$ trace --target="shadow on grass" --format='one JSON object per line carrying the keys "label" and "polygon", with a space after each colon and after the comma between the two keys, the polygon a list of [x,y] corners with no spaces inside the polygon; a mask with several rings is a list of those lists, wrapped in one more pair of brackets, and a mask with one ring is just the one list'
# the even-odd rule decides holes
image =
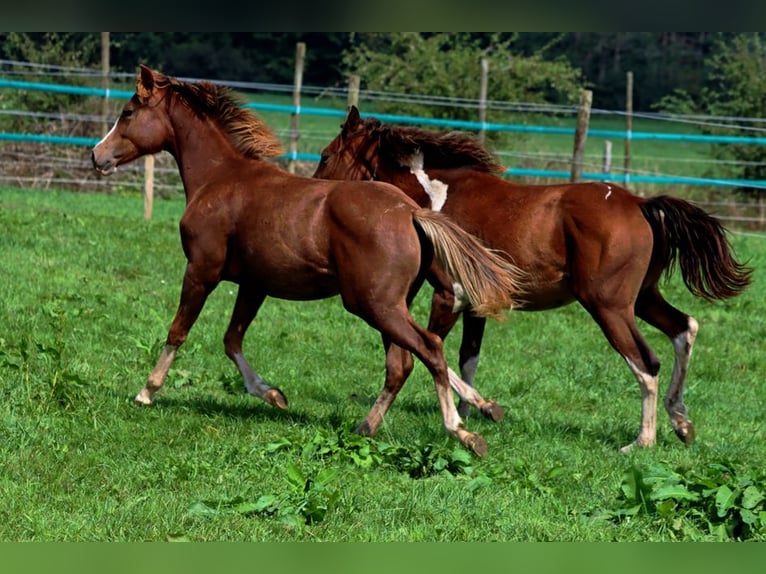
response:
{"label": "shadow on grass", "polygon": [[252,403],[246,403],[242,401],[235,401],[208,395],[196,395],[194,396],[158,396],[153,407],[135,407],[138,408],[159,408],[168,410],[191,411],[200,415],[225,417],[239,419],[251,419],[255,421],[280,421],[305,424],[318,422],[316,418],[309,416],[305,413],[291,408],[284,410],[271,406],[252,396]]}

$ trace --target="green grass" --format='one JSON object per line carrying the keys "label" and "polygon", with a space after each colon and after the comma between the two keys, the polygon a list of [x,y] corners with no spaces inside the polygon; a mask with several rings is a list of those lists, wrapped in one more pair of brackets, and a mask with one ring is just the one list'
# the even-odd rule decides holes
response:
{"label": "green grass", "polygon": [[[755,285],[740,298],[710,305],[689,295],[675,277],[664,290],[669,300],[701,322],[685,396],[698,432],[697,444],[687,449],[675,438],[664,412],[659,413],[657,447],[624,455],[617,451],[637,434],[640,405],[638,385],[585,312],[577,306],[541,313],[513,313],[506,323],[489,322],[477,381],[481,393],[506,407],[506,418],[499,425],[472,415],[466,423],[490,444],[486,459],[471,457],[443,431],[433,384],[419,363],[372,441],[349,432],[365,415],[383,383],[384,359],[378,334],[342,309],[338,299],[301,303],[268,299],[248,334],[244,349],[257,371],[287,394],[291,406],[283,413],[242,392],[239,374],[223,353],[222,338],[234,300],[234,285],[222,284],[208,301],[153,408],[137,408],[131,403],[157,358],[176,307],[185,263],[176,226],[184,205],[178,200],[156,201],[153,220],[144,222],[140,197],[4,189],[0,191],[0,393],[0,461],[0,540],[133,541],[176,540],[267,541],[633,541],[719,539],[722,532],[707,529],[681,506],[673,519],[651,511],[614,519],[625,506],[624,479],[635,468],[667,467],[689,476],[705,473],[710,464],[727,464],[739,475],[758,475],[766,465],[764,442],[764,278],[766,247],[763,236],[733,235],[738,254],[756,266]],[[673,365],[670,344],[647,326],[644,330],[662,360],[664,385]],[[421,322],[427,321],[428,289],[417,298],[413,312]],[[446,340],[448,360],[455,367],[459,332]]]}

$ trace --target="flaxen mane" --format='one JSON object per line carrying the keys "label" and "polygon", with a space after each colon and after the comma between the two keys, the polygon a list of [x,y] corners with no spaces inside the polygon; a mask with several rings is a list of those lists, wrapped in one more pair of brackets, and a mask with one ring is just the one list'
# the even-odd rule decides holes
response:
{"label": "flaxen mane", "polygon": [[365,129],[379,140],[379,154],[388,156],[397,164],[406,164],[414,153],[419,152],[424,156],[424,168],[452,168],[465,167],[485,172],[505,172],[505,167],[497,162],[491,153],[472,135],[457,131],[445,132],[426,130],[421,128],[383,125],[377,120],[371,118],[363,120]]}
{"label": "flaxen mane", "polygon": [[166,77],[164,85],[173,89],[189,106],[196,114],[213,118],[217,121],[235,147],[243,156],[254,159],[277,156],[284,153],[283,146],[277,137],[263,121],[251,111],[242,107],[242,101],[227,87],[206,81],[194,82],[184,82]]}

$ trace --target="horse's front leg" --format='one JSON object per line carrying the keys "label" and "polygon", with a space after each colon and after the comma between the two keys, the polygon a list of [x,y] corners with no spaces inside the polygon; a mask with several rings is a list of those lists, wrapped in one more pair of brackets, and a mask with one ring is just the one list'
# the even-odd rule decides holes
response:
{"label": "horse's front leg", "polygon": [[226,354],[235,364],[243,377],[246,389],[251,394],[260,398],[270,404],[283,409],[287,409],[287,399],[279,389],[270,387],[250,366],[242,351],[242,343],[246,332],[256,315],[265,298],[265,293],[240,284],[237,297],[230,322],[224,337],[224,345]]}
{"label": "horse's front leg", "polygon": [[179,348],[185,341],[191,328],[199,315],[209,294],[214,290],[218,283],[217,281],[203,281],[196,272],[191,263],[186,266],[179,306],[168,333],[165,345],[159,359],[150,375],[146,384],[134,399],[137,405],[152,405],[154,394],[164,385],[167,374]]}
{"label": "horse's front leg", "polygon": [[383,420],[385,415],[414,367],[412,355],[409,351],[391,343],[389,337],[383,336],[384,347],[386,354],[386,376],[384,387],[363,422],[357,427],[356,432],[364,436],[374,436]]}

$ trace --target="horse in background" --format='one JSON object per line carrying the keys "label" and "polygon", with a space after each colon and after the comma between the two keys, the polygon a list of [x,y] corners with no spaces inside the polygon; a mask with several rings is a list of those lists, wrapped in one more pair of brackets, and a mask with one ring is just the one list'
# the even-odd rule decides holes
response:
{"label": "horse in background", "polygon": [[[172,362],[211,293],[222,280],[240,285],[224,340],[225,352],[241,373],[248,392],[277,407],[287,408],[287,399],[254,371],[241,351],[244,335],[266,297],[303,301],[340,295],[344,307],[380,332],[386,356],[386,377],[382,393],[357,431],[374,436],[388,408],[413,368],[412,352],[426,365],[434,381],[446,430],[474,452],[483,456],[488,448],[481,435],[466,430],[455,405],[440,337],[424,329],[412,317],[408,308],[425,279],[437,286],[459,280],[479,315],[496,316],[513,304],[519,271],[443,215],[420,207],[393,185],[377,182],[323,181],[291,174],[266,159],[283,153],[278,139],[256,115],[243,107],[228,89],[209,82],[184,82],[141,65],[135,92],[108,134],[91,150],[94,169],[109,176],[121,165],[147,154],[169,151],[177,162],[186,195],[186,207],[180,222],[181,241],[187,260],[179,304],[158,362],[136,398],[138,404],[149,405],[163,385]],[[464,383],[464,397],[493,418],[500,418],[503,412],[495,402],[483,400]]]}
{"label": "horse in background", "polygon": [[[639,384],[642,399],[640,431],[635,441],[622,448],[654,445],[656,438],[656,419],[660,362],[636,326],[636,316],[663,332],[672,342],[676,357],[664,404],[676,434],[685,444],[692,444],[696,434],[683,399],[687,370],[699,322],[666,302],[659,289],[660,277],[678,266],[689,292],[710,301],[738,296],[750,283],[752,270],[735,260],[725,229],[717,219],[687,201],[667,196],[642,198],[615,184],[590,182],[554,185],[518,185],[505,180],[499,175],[505,170],[475,138],[467,134],[385,125],[373,118],[361,119],[358,109],[352,105],[338,135],[323,150],[314,178],[384,181],[397,186],[421,206],[446,213],[470,233],[482,239],[487,246],[503,253],[528,276],[523,300],[517,301],[518,310],[541,311],[579,302],[599,326],[613,348],[623,357]],[[459,355],[461,374],[466,383],[473,385],[485,324],[484,318],[463,310],[463,333]],[[428,329],[446,338],[462,311],[449,294],[435,290]],[[458,411],[465,417],[470,406],[462,400]]]}

